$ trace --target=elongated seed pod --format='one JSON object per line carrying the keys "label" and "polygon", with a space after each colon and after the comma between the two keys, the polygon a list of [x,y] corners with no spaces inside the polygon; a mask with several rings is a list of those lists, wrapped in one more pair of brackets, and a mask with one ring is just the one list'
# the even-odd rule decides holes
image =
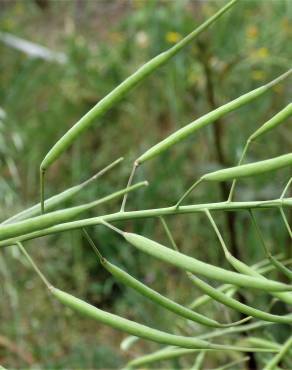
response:
{"label": "elongated seed pod", "polygon": [[[129,320],[99,309],[71,295],[51,286],[51,291],[54,297],[64,305],[81,314],[109,326],[135,336],[159,343],[168,344],[185,348],[197,349],[224,350],[230,350],[246,352],[251,351],[257,351],[257,349],[252,348],[222,345],[216,344],[190,337],[185,337],[171,334],[157,330]],[[266,352],[266,350],[259,349],[262,351]]]}
{"label": "elongated seed pod", "polygon": [[271,159],[260,161],[253,163],[237,166],[216,171],[205,175],[201,177],[201,181],[226,181],[246,177],[256,176],[266,172],[274,171],[287,166],[292,166],[292,153],[282,155]]}
{"label": "elongated seed pod", "polygon": [[244,347],[223,345],[210,343],[204,340],[175,335],[160,331],[132,321],[107,312],[99,309],[63,291],[52,286],[23,247],[21,243],[16,243],[26,258],[45,285],[56,299],[66,306],[79,313],[87,317],[89,317],[97,321],[132,335],[160,343],[194,349],[196,348],[214,350],[223,350],[240,351],[244,352],[249,351],[265,352],[266,350]]}
{"label": "elongated seed pod", "polygon": [[[257,275],[255,276],[261,276],[263,275],[259,275],[263,273],[269,272],[269,271],[274,269],[274,267],[270,265],[266,265],[269,264],[269,259],[265,259],[257,263],[251,267],[254,271],[256,270],[259,274]],[[212,300],[211,296],[206,295],[202,295],[191,302],[192,303],[187,306],[192,309],[196,309]],[[235,293],[237,289],[238,288],[230,284],[224,284],[217,288],[219,290],[224,293],[230,292],[234,292]],[[245,273],[242,271],[237,271],[243,273]],[[281,257],[281,254],[277,256]]]}
{"label": "elongated seed pod", "polygon": [[[128,361],[127,367],[131,369],[131,368],[135,368],[143,366],[150,364],[154,362],[163,361],[183,356],[192,354],[197,352],[201,350],[181,349],[166,349],[168,350],[163,349],[163,350],[158,351],[153,354],[142,356],[136,359],[129,362]],[[228,364],[228,367],[230,367],[241,362],[245,361],[249,358],[247,356],[246,358],[238,360]],[[224,366],[214,370],[226,369],[227,364]],[[191,368],[195,370],[196,366]]]}
{"label": "elongated seed pod", "polygon": [[162,153],[174,145],[186,138],[194,132],[205,126],[214,122],[223,116],[250,102],[259,97],[268,91],[276,84],[280,82],[289,75],[292,71],[292,69],[277,78],[269,83],[249,92],[214,110],[206,114],[201,117],[178,130],[157,144],[152,147],[139,157],[136,161],[137,164],[140,164]]}
{"label": "elongated seed pod", "polygon": [[173,348],[170,349],[166,348],[168,349],[163,349],[147,355],[141,356],[136,359],[132,360],[127,363],[127,367],[130,368],[135,368],[140,367],[161,361],[169,360],[175,358],[187,355],[193,354],[200,351],[199,349],[183,349],[177,348],[179,349]]}
{"label": "elongated seed pod", "polygon": [[237,2],[237,0],[232,0],[215,14],[174,46],[167,51],[163,52],[146,63],[113,90],[101,100],[87,113],[53,146],[44,159],[41,164],[41,170],[44,171],[68,148],[81,133],[91,126],[94,121],[105,113],[115,104],[119,101],[139,83],[156,70],[167,62],[194,39],[202,32],[213,23]]}
{"label": "elongated seed pod", "polygon": [[[266,278],[257,271],[256,271],[251,267],[247,265],[241,261],[237,259],[229,253],[226,257],[228,261],[234,268],[234,269],[240,273],[259,278],[261,278],[266,281]],[[271,294],[277,298],[291,305],[292,303],[292,294],[289,292],[270,292],[270,294]]]}
{"label": "elongated seed pod", "polygon": [[[262,276],[252,268],[233,256],[231,254],[228,249],[216,224],[210,212],[207,209],[205,212],[218,238],[227,260],[233,267],[237,271],[244,274],[257,277],[262,278]],[[288,293],[269,292],[273,295],[289,304],[292,304],[292,294],[288,292]],[[255,219],[252,212],[250,210],[250,214],[260,236],[262,240],[265,249],[266,249],[264,241],[259,230]]]}
{"label": "elongated seed pod", "polygon": [[[168,310],[182,317],[209,327],[217,328],[221,327],[230,327],[236,325],[238,323],[222,324],[205,316],[195,312],[181,305],[162,295],[156,291],[150,288],[133,277],[126,272],[121,269],[108,261],[104,257],[101,260],[102,265],[116,278],[127,286],[132,288],[151,300],[156,303]],[[242,323],[241,319],[239,323]]]}
{"label": "elongated seed pod", "polygon": [[190,280],[200,289],[206,294],[207,294],[219,302],[227,306],[232,308],[237,311],[253,317],[257,318],[261,320],[268,321],[276,323],[292,324],[292,315],[287,315],[283,316],[275,315],[256,309],[240,302],[230,297],[228,297],[223,293],[216,289],[211,286],[197,277],[189,273],[188,274]]}
{"label": "elongated seed pod", "polygon": [[[104,168],[93,176],[82,183],[74,186],[58,194],[51,197],[45,201],[45,207],[47,212],[52,210],[58,207],[63,203],[64,203],[83,190],[94,181],[111,169],[124,159],[121,157]],[[41,213],[41,207],[40,202],[31,207],[26,209],[2,222],[2,225],[11,223],[36,216]]]}
{"label": "elongated seed pod", "polygon": [[283,345],[279,353],[275,355],[273,359],[267,364],[263,370],[276,370],[277,368],[278,363],[280,362],[290,349],[292,346],[292,336],[290,336],[290,337]]}
{"label": "elongated seed pod", "polygon": [[8,238],[15,237],[48,227],[59,223],[64,222],[71,220],[76,217],[81,213],[110,200],[114,199],[123,195],[127,192],[135,190],[139,188],[148,184],[147,182],[140,182],[128,188],[119,191],[109,195],[96,201],[63,210],[53,212],[43,215],[31,218],[18,222],[11,224],[4,225],[0,225],[0,241]]}
{"label": "elongated seed pod", "polygon": [[[198,350],[182,349],[171,346],[167,346],[150,354],[142,356],[129,362],[127,365],[131,365],[133,367],[143,366],[149,363],[153,363],[164,359],[168,359],[168,355],[170,356],[169,358],[174,358],[200,351]],[[216,337],[224,336],[237,333],[250,331],[253,330],[272,325],[275,324],[270,322],[259,321],[254,323],[242,325],[238,327],[234,327],[230,328],[214,330],[210,332],[198,336],[199,339],[210,339]],[[163,357],[165,353],[165,358]]]}
{"label": "elongated seed pod", "polygon": [[239,286],[265,290],[266,291],[280,291],[291,290],[291,286],[278,282],[270,280],[264,280],[229,271],[224,269],[198,260],[163,246],[160,244],[144,237],[133,233],[124,233],[124,238],[132,245],[144,252],[164,261],[174,265],[183,270],[191,272],[205,276],[209,278]]}
{"label": "elongated seed pod", "polygon": [[292,103],[290,103],[283,109],[275,115],[269,120],[264,124],[250,136],[249,140],[252,141],[264,134],[273,129],[282,123],[287,119],[292,116]]}
{"label": "elongated seed pod", "polygon": [[[270,254],[268,256],[272,264],[289,279],[291,280],[292,278],[292,271],[289,269],[283,264]],[[291,303],[292,301],[292,294],[291,296]]]}

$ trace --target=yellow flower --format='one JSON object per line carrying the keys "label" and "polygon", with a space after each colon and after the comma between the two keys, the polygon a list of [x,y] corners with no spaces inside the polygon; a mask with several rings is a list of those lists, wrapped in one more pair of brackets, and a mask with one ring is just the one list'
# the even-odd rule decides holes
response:
{"label": "yellow flower", "polygon": [[248,38],[255,39],[258,37],[258,32],[259,34],[258,28],[255,26],[249,26],[246,31],[246,34]]}
{"label": "yellow flower", "polygon": [[265,47],[263,47],[259,48],[256,52],[256,56],[259,58],[263,59],[268,57],[270,53],[269,54],[269,50]]}
{"label": "yellow flower", "polygon": [[261,81],[265,79],[266,77],[266,72],[261,70],[254,70],[252,73],[252,77],[254,80]]}
{"label": "yellow flower", "polygon": [[178,32],[177,32],[169,31],[171,32],[167,32],[165,38],[167,42],[171,43],[175,43],[179,41],[182,37]]}

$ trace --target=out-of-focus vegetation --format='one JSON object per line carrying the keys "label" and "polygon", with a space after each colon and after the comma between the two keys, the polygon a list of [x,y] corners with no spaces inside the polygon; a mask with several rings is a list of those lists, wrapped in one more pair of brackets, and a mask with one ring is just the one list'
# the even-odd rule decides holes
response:
{"label": "out-of-focus vegetation", "polygon": [[[41,160],[54,143],[85,113],[100,99],[144,62],[170,46],[223,5],[223,1],[76,1],[71,2],[41,1],[0,1],[0,30],[64,53],[67,61],[62,64],[28,56],[4,44],[0,43],[0,160],[1,165],[0,188],[1,220],[39,200],[39,183],[38,170]],[[292,3],[288,1],[242,1],[200,37],[102,118],[49,171],[47,177],[47,197],[84,180],[118,157],[125,156],[124,162],[72,201],[74,205],[100,197],[125,186],[132,161],[146,149],[170,133],[208,111],[270,80],[289,68],[292,54],[290,49]],[[143,341],[136,342],[128,353],[118,347],[124,335],[76,316],[53,301],[17,250],[11,247],[0,251],[0,287],[0,363],[10,368],[40,365],[45,368],[120,368],[129,357],[158,347]],[[273,92],[229,115],[213,127],[207,127],[157,160],[150,161],[137,172],[137,180],[147,179],[152,186],[129,196],[128,209],[141,209],[172,205],[192,181],[204,172],[236,163],[247,138],[253,131],[287,104],[289,84],[285,83],[275,87]],[[27,247],[54,285],[82,297],[98,306],[148,325],[170,331],[173,327],[173,315],[158,309],[142,297],[117,283],[100,265],[79,230],[27,242]],[[106,229],[100,226],[89,230],[105,256],[163,293],[180,302],[187,303],[200,294],[177,270],[135,251]],[[202,215],[171,217],[169,223],[182,250],[205,261],[227,266],[215,235]],[[250,265],[265,257],[247,214],[231,212],[227,215],[216,212],[216,217],[233,252]],[[289,168],[278,173],[240,182],[236,192],[236,199],[246,200],[278,198],[289,177]],[[291,151],[291,123],[287,122],[253,146],[248,154],[248,161],[261,160]],[[288,235],[277,211],[266,211],[263,217],[258,218],[267,243],[273,252],[292,250]],[[161,224],[152,219],[123,223],[123,228],[167,243]],[[198,202],[223,200],[227,188],[209,183],[191,195],[190,200]],[[266,329],[266,336],[282,343],[289,334],[289,329],[274,325]],[[191,357],[164,363],[163,367],[190,368],[195,359]],[[118,210],[119,201],[88,212],[88,217]],[[208,367],[218,366],[226,359],[226,354],[215,354],[205,359]],[[261,295],[242,292],[259,308],[266,303]],[[210,305],[204,313],[210,316],[221,316],[226,313],[223,308]],[[272,311],[285,314],[287,307],[276,302]],[[193,336],[205,330],[198,326],[193,331]],[[259,355],[256,359],[261,369],[261,359]]]}

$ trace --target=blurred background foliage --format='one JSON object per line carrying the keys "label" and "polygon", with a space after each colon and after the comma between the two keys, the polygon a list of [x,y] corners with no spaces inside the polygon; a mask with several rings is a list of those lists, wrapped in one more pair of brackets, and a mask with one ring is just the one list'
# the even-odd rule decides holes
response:
{"label": "blurred background foliage", "polygon": [[[157,0],[67,1],[29,0],[25,1],[1,0],[0,5],[0,30],[63,53],[65,58],[63,63],[34,58],[0,42],[0,163],[1,167],[0,188],[1,220],[39,200],[38,168],[43,157],[55,142],[100,99],[147,60],[171,46],[217,10],[225,1],[188,0],[172,1]],[[125,156],[124,162],[88,188],[68,205],[74,205],[100,197],[125,186],[133,160],[145,150],[175,130],[214,108],[272,79],[290,67],[292,49],[287,46],[291,36],[292,3],[288,0],[243,0],[198,39],[101,118],[52,168],[47,175],[47,197],[84,180],[118,157]],[[118,346],[125,335],[76,316],[53,301],[38,279],[15,249],[0,250],[0,286],[0,363],[10,368],[40,365],[44,368],[120,368],[128,358],[159,347],[141,340],[128,352],[122,352]],[[258,127],[288,103],[288,83],[284,82],[267,95],[229,115],[212,127],[207,127],[159,158],[152,160],[138,170],[136,180],[148,179],[150,187],[129,196],[128,209],[139,209],[172,205],[192,181],[206,171],[236,163],[248,136]],[[27,242],[27,247],[53,284],[110,311],[164,330],[179,332],[179,325],[174,327],[172,314],[161,310],[140,296],[116,282],[100,267],[96,258],[78,230]],[[99,226],[90,228],[90,233],[106,257],[168,296],[182,303],[188,303],[199,294],[177,270],[137,252],[109,230]],[[169,224],[182,250],[205,261],[227,266],[216,238],[203,215],[169,217]],[[250,265],[264,257],[247,214],[243,212],[223,214],[218,212],[215,216],[232,251]],[[289,169],[272,174],[240,182],[235,196],[240,200],[267,199],[278,197],[289,177]],[[291,151],[291,123],[287,122],[252,146],[247,161],[261,160]],[[268,244],[274,252],[287,250],[288,236],[276,210],[256,213]],[[156,220],[142,220],[138,222],[126,222],[119,226],[167,243],[161,224]],[[210,184],[200,188],[189,197],[189,202],[221,201],[229,187]],[[118,210],[118,201],[86,213],[88,217]],[[160,365],[166,367],[189,368],[195,359],[187,358]],[[254,306],[265,307],[268,298],[243,292],[245,298],[252,301]],[[216,318],[226,313],[222,307],[210,305],[204,313]],[[227,356],[216,353],[206,359],[208,366],[218,366]],[[287,330],[271,330],[266,334],[280,341],[286,340]],[[288,308],[275,304],[274,312],[284,312]],[[193,329],[193,336],[206,330],[198,326]]]}

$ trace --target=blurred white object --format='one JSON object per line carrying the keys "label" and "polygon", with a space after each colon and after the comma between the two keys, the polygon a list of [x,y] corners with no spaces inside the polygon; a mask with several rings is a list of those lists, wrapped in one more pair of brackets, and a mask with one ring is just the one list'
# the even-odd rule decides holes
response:
{"label": "blurred white object", "polygon": [[1,41],[10,47],[14,48],[23,52],[30,57],[40,58],[47,61],[51,61],[63,64],[67,63],[67,57],[64,53],[60,52],[56,52],[49,49],[40,45],[34,43],[15,36],[9,33],[5,32],[0,32],[0,41]]}

